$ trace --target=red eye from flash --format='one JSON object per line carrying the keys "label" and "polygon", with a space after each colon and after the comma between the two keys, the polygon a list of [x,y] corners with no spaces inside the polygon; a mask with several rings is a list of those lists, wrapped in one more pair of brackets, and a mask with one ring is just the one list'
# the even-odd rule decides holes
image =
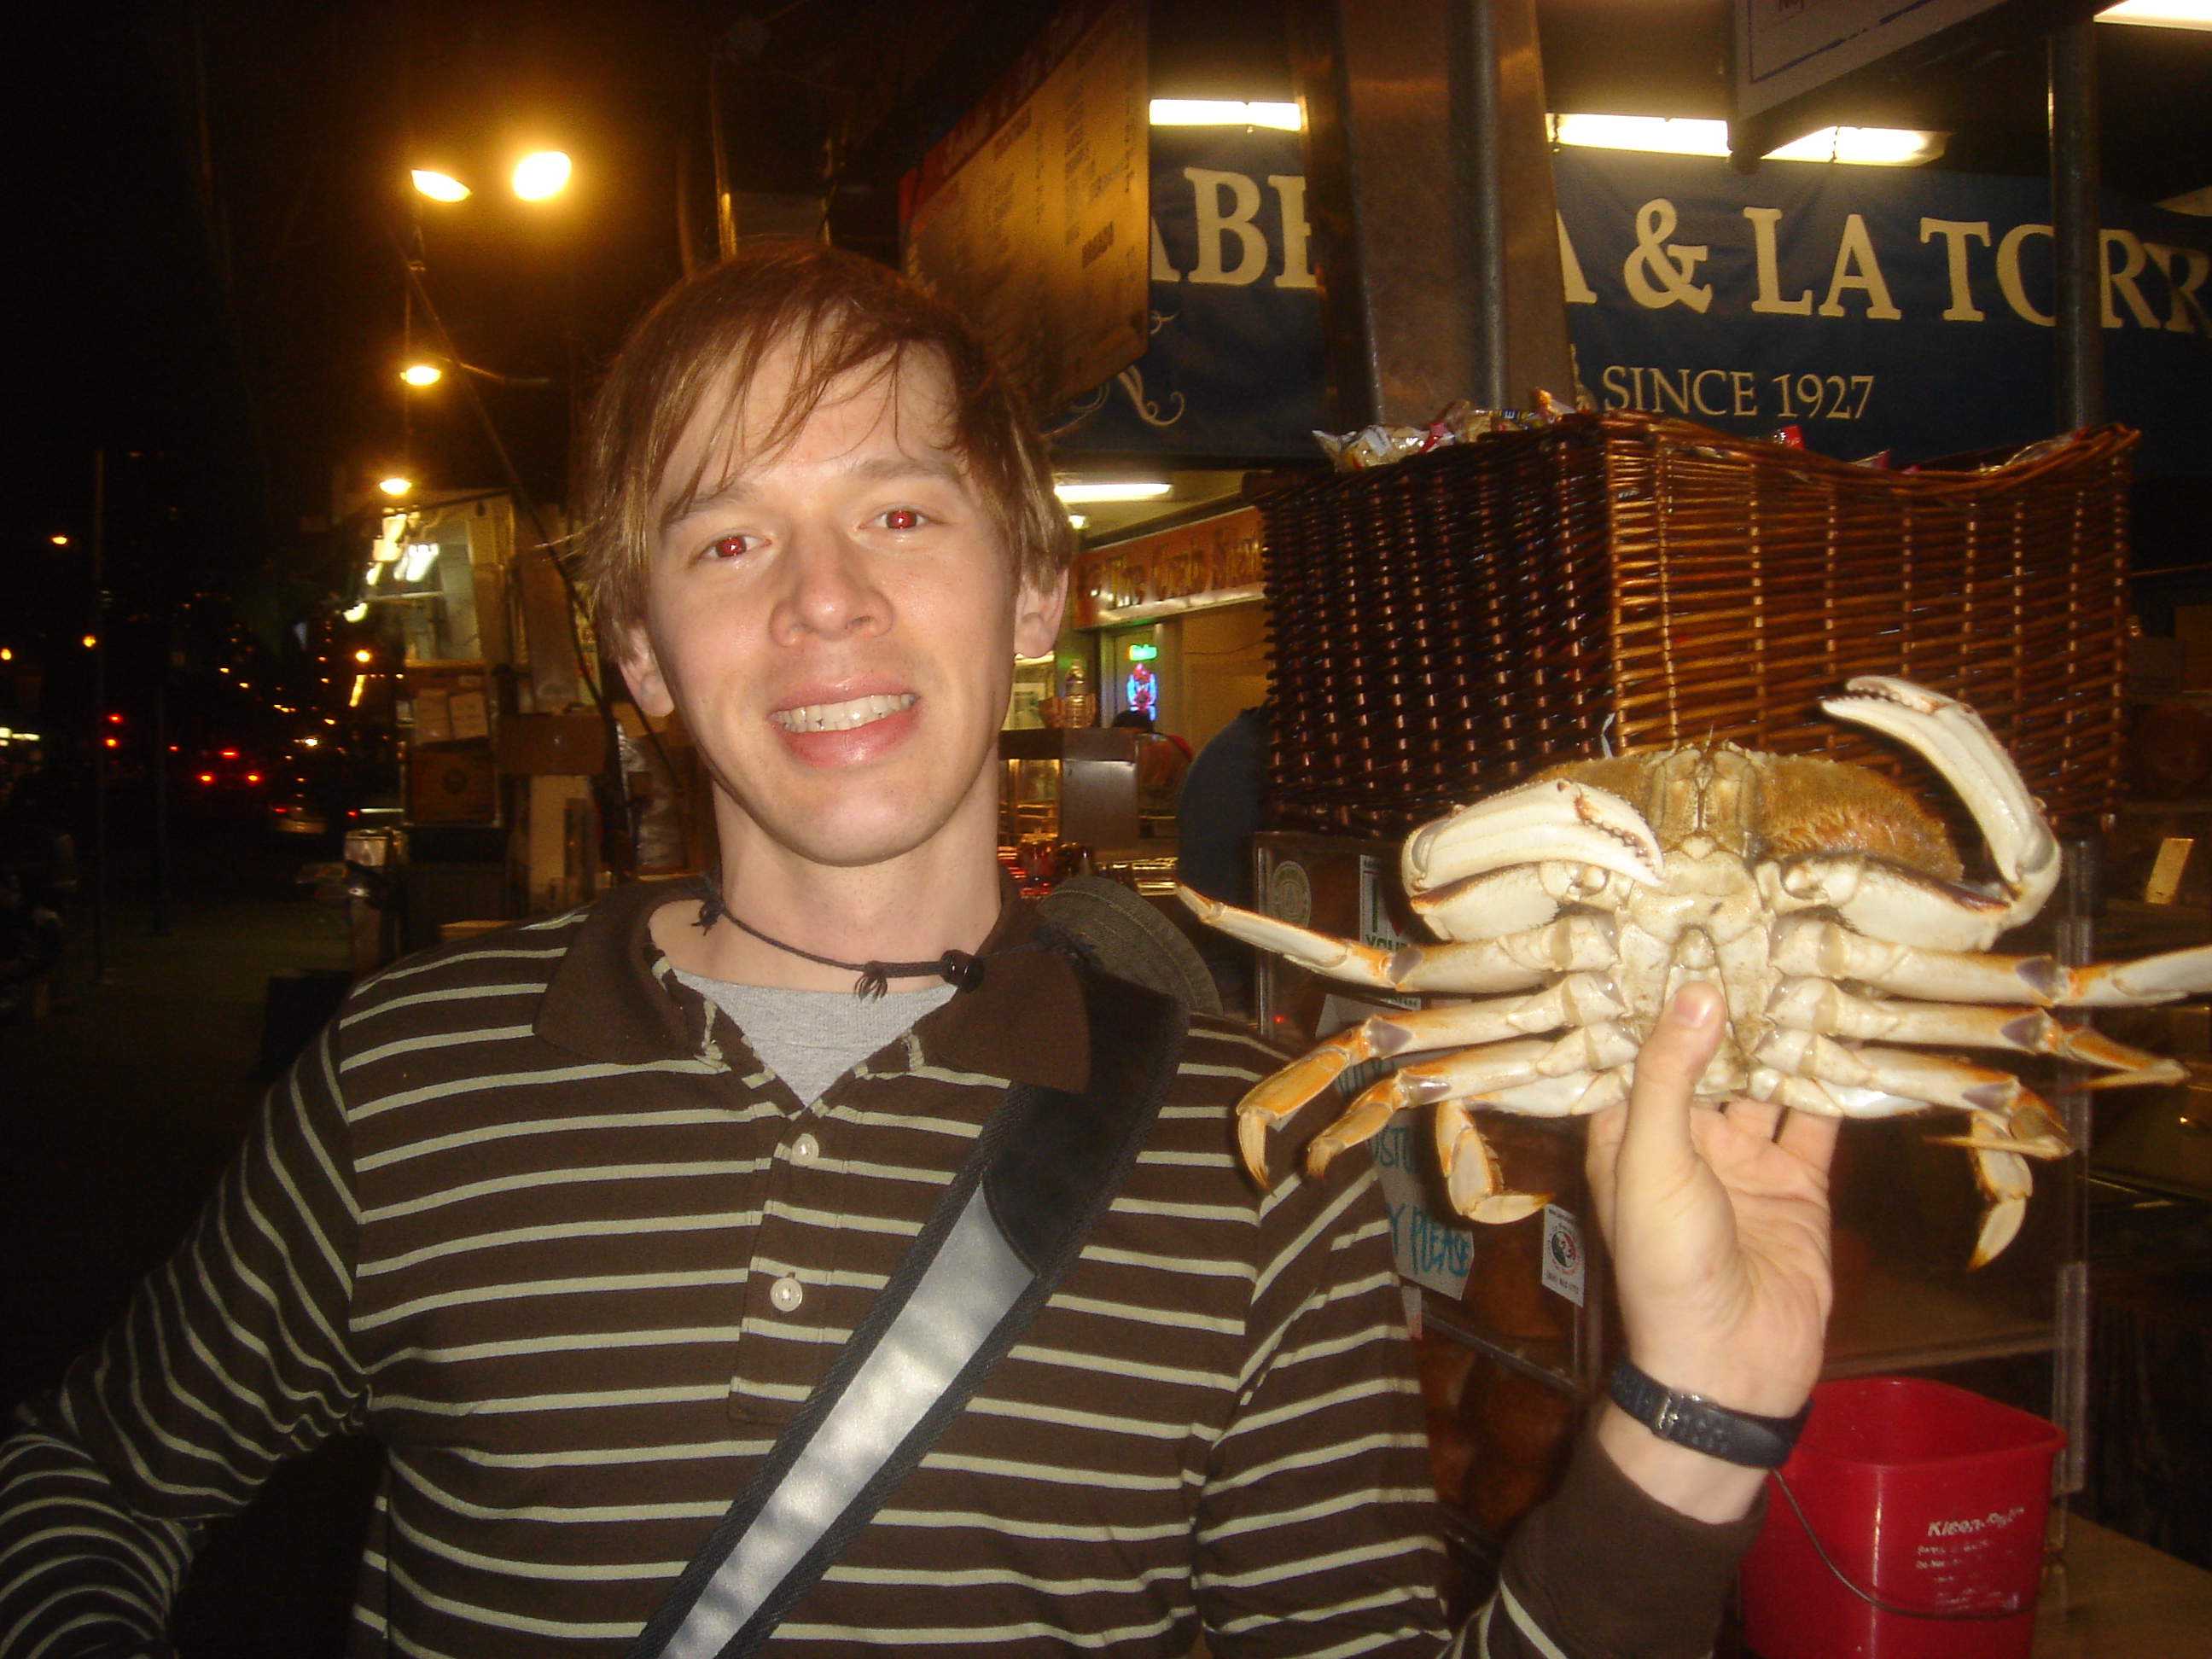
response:
{"label": "red eye from flash", "polygon": [[745,538],[740,535],[733,535],[718,539],[710,546],[709,554],[717,558],[733,558],[742,556],[746,550]]}
{"label": "red eye from flash", "polygon": [[912,530],[920,527],[921,518],[919,513],[913,509],[890,509],[884,516],[884,522],[887,528],[896,531]]}

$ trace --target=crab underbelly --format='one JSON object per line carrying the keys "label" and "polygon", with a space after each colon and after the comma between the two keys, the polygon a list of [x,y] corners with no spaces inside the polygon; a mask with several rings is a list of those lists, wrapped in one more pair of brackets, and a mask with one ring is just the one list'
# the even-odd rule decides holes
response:
{"label": "crab underbelly", "polygon": [[1723,1043],[1699,1080],[1698,1093],[1705,1098],[1723,1099],[1741,1096],[1749,1085],[1754,1054],[1767,1034],[1765,1011],[1775,981],[1765,909],[1747,870],[1735,878],[1691,880],[1636,894],[1616,917],[1619,956],[1614,984],[1628,1010],[1626,1023],[1640,1041],[1650,1035],[1662,1010],[1685,983],[1701,980],[1722,989],[1729,1025]]}

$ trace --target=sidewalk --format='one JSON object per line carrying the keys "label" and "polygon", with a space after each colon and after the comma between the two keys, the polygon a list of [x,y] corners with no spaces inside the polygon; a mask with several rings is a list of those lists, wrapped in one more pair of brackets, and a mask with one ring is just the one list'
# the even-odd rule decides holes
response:
{"label": "sidewalk", "polygon": [[[72,928],[65,988],[74,1006],[44,1020],[0,1028],[0,1285],[7,1288],[0,1355],[0,1407],[52,1383],[72,1357],[101,1336],[142,1275],[166,1258],[189,1227],[245,1130],[263,1091],[257,1079],[267,981],[275,973],[344,968],[347,939],[337,919],[304,897],[283,899],[284,882],[270,878],[234,897],[181,899],[173,907],[173,935],[153,939],[143,909],[110,912],[106,981],[92,985],[92,939],[82,917]],[[188,1659],[319,1659],[337,1653],[375,1458],[365,1442],[343,1442],[283,1473],[248,1514],[212,1529],[179,1607],[177,1643]]]}

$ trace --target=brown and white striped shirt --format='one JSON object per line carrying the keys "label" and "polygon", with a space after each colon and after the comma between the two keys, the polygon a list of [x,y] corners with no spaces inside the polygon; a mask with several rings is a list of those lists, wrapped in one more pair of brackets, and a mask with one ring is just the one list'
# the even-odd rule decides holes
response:
{"label": "brown and white striped shirt", "polygon": [[[676,980],[646,926],[665,893],[637,887],[579,911],[410,959],[368,983],[282,1085],[190,1239],[0,1454],[0,1655],[28,1658],[153,1650],[202,1522],[245,1504],[275,1462],[332,1434],[367,1430],[389,1449],[357,1596],[350,1652],[477,1658],[619,1655],[807,1394],[921,1227],[1010,1079],[1080,1088],[1090,1064],[1073,975],[1049,951],[1020,951],[804,1106],[754,1058],[728,1018]],[[1137,1168],[1047,1307],[953,1425],[779,1630],[776,1651],[823,1654],[878,1642],[917,1655],[1079,1650],[1183,1656],[1202,1626],[1217,1655],[1424,1654],[1443,1647],[1422,1423],[1381,1202],[1365,1170],[1257,1191],[1235,1165],[1227,1107],[1279,1058],[1240,1029],[1201,1018]],[[1486,1651],[1544,1651],[1539,1625],[1572,1626],[1600,1525],[1571,1478],[1538,1558],[1511,1565]],[[988,951],[1028,942],[1035,917],[1011,902]]]}

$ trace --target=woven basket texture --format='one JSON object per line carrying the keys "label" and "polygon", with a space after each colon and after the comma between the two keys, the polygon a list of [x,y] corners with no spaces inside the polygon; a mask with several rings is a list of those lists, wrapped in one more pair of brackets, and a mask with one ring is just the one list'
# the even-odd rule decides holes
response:
{"label": "woven basket texture", "polygon": [[1854,761],[1901,780],[1959,823],[1954,802],[1918,758],[1822,714],[1816,702],[1858,674],[1899,675],[1968,702],[1992,727],[2062,833],[2092,834],[2118,801],[2126,622],[2126,430],[2099,428],[2025,462],[1980,472],[1891,472],[1650,416],[1583,414],[1277,494],[1262,501],[1275,709],[1269,808],[1276,827],[1391,838],[1554,761],[1729,739],[1748,748]]}

